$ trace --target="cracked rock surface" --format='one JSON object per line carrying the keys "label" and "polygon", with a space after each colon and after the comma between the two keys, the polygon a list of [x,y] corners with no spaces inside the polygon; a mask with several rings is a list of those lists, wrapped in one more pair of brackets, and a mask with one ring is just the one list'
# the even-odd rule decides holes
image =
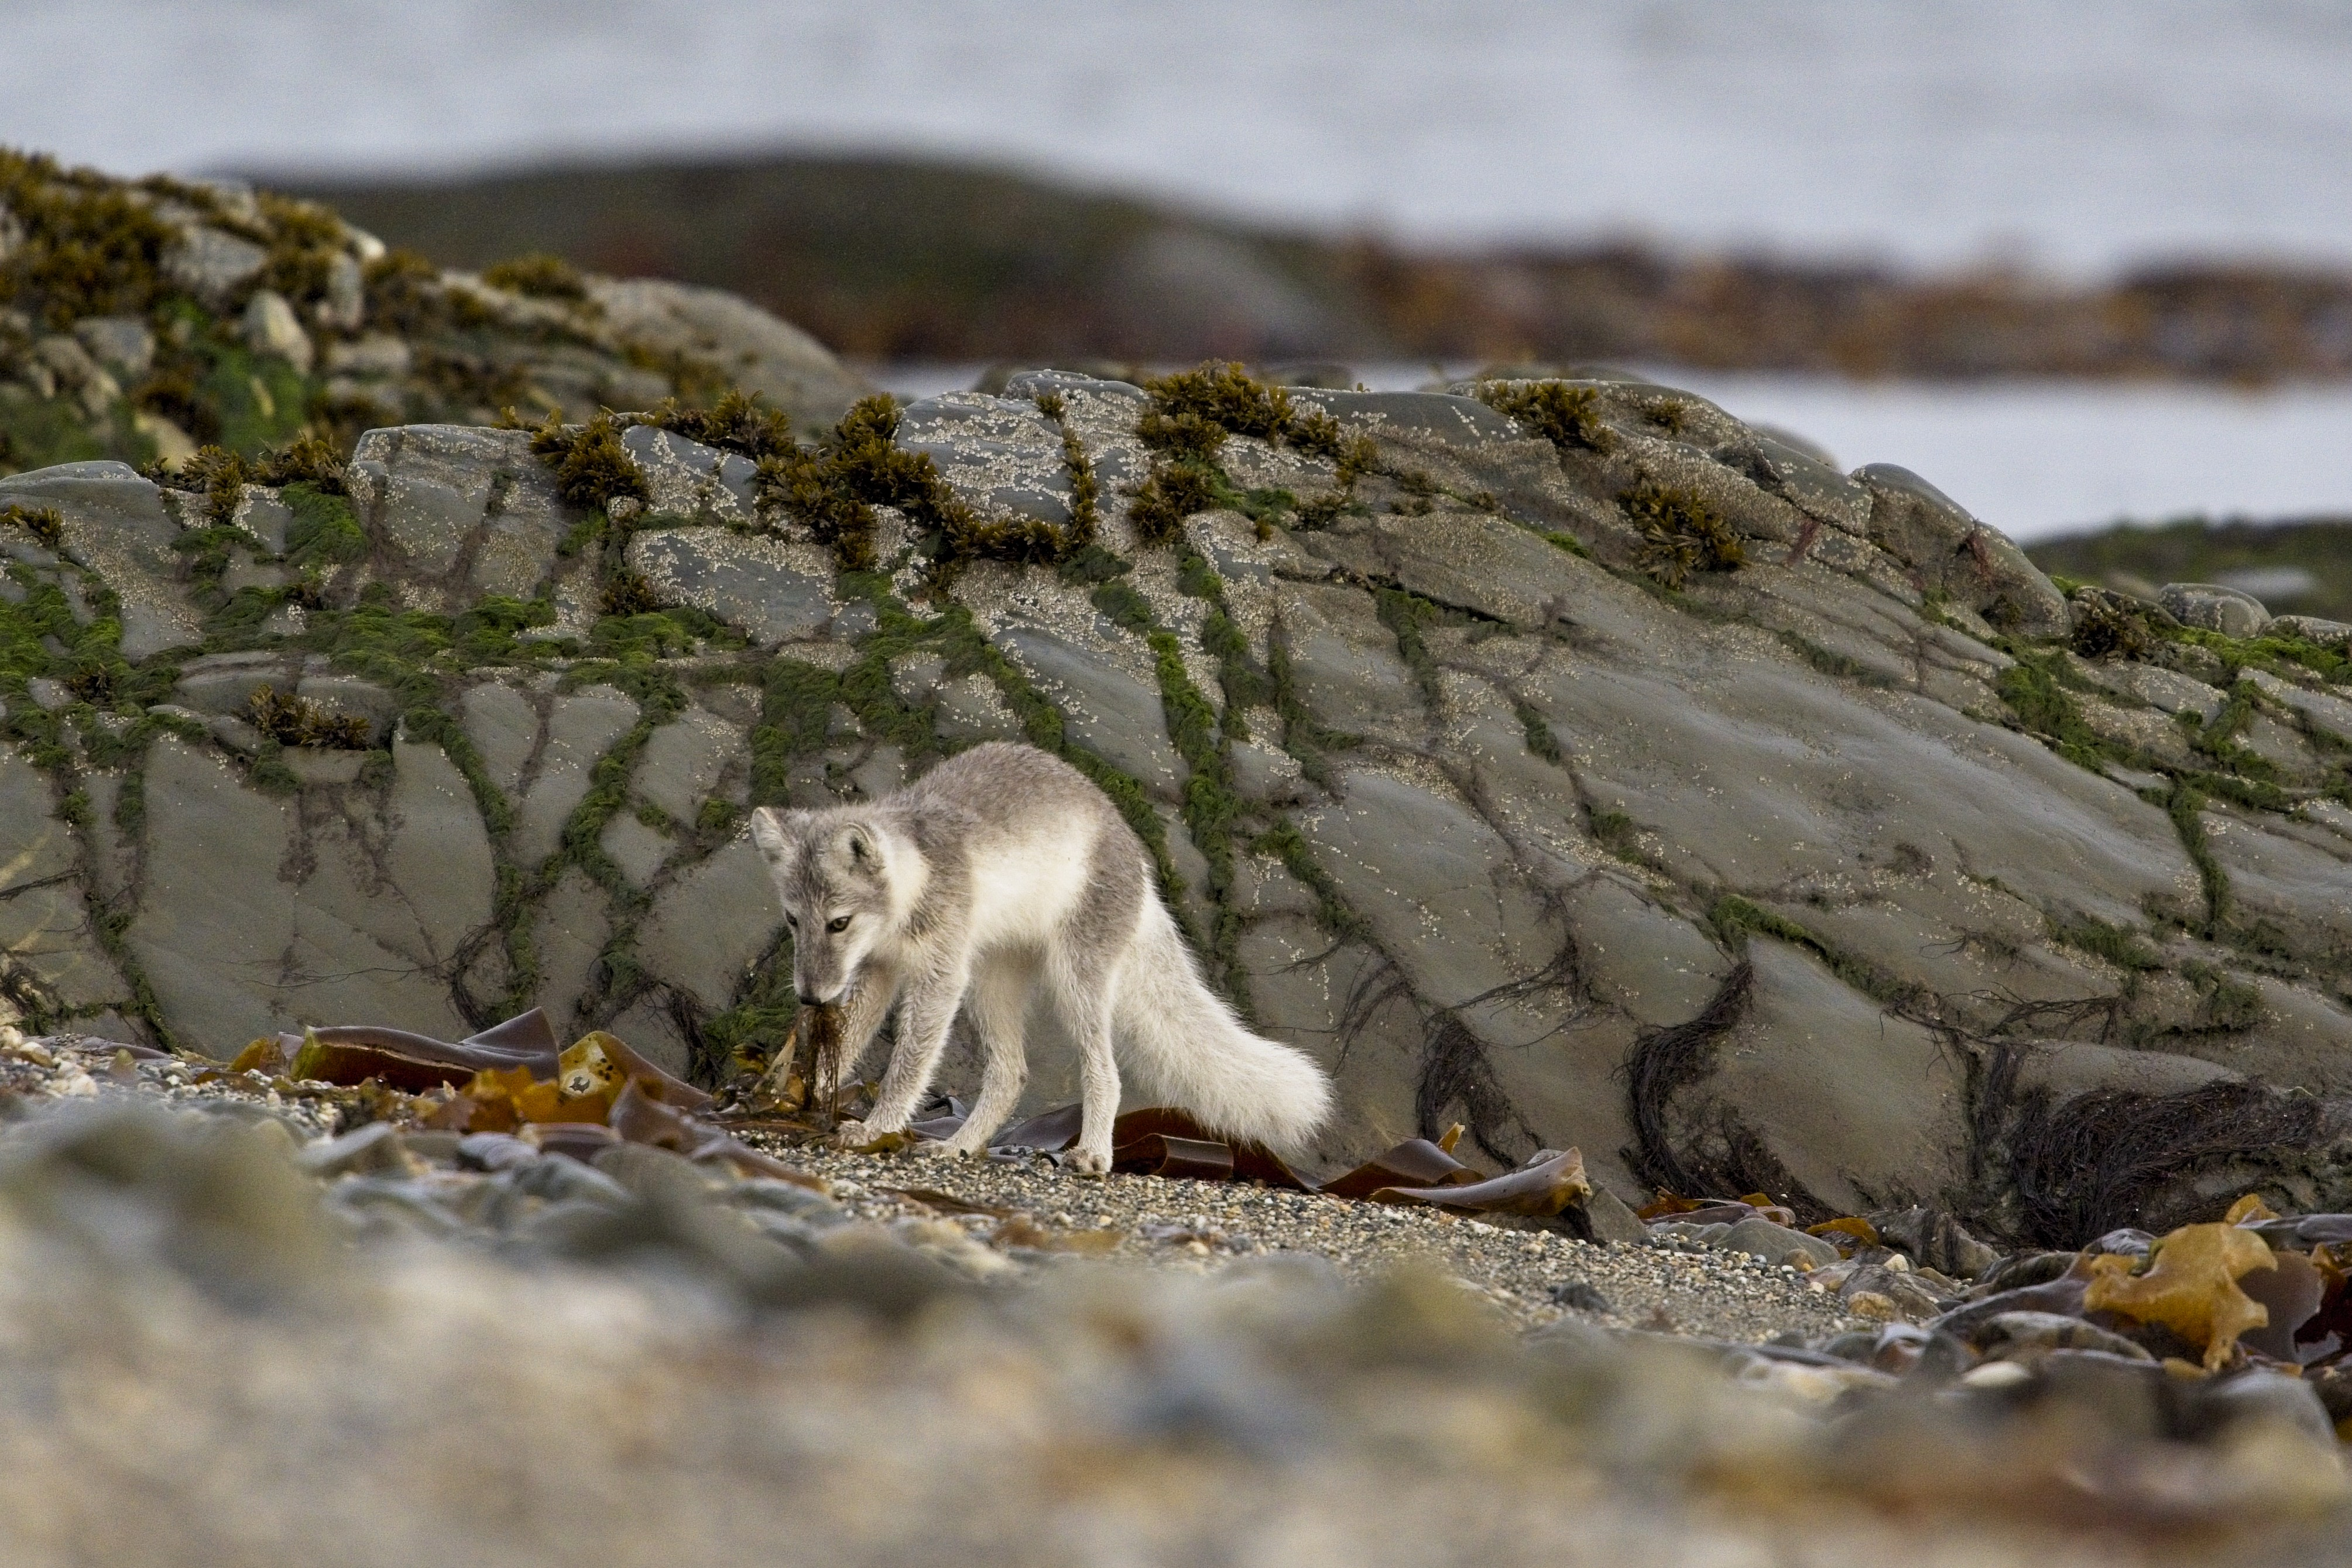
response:
{"label": "cracked rock surface", "polygon": [[[2308,1208],[2343,1206],[2335,1106],[2352,1081],[2352,789],[2343,651],[2184,627],[2153,606],[2154,640],[2120,653],[2083,640],[2087,610],[1919,476],[1881,465],[1843,476],[1686,393],[1623,382],[1566,383],[1582,423],[1546,425],[1518,383],[1424,393],[1294,393],[1356,445],[1346,457],[1234,429],[1192,463],[1211,496],[1162,539],[1139,533],[1135,487],[1169,471],[1143,389],[1043,372],[905,410],[897,434],[976,517],[1062,528],[1099,493],[1094,548],[1057,568],[981,557],[945,573],[920,517],[875,507],[876,570],[845,570],[810,520],[759,485],[746,455],[641,422],[619,444],[643,484],[627,503],[571,500],[527,434],[451,425],[388,427],[360,438],[343,496],[248,486],[225,525],[205,498],[97,462],[0,478],[0,502],[56,508],[57,542],[4,525],[6,730],[0,754],[0,992],[26,1025],[222,1054],[270,1030],[363,1020],[452,1037],[536,1003],[570,1030],[610,1026],[667,1066],[713,1082],[789,1024],[789,948],[741,824],[749,807],[873,796],[980,739],[1024,739],[1081,757],[1138,823],[1207,969],[1261,1029],[1314,1052],[1341,1090],[1320,1155],[1330,1162],[1459,1121],[1490,1164],[1575,1145],[1607,1185],[1771,1191],[1812,1218],[1966,1193],[1996,1212],[2021,1126],[2103,1092],[2256,1081],[2323,1107],[2308,1147],[2255,1169]],[[1643,494],[1727,528],[1740,559],[1669,586]],[[247,722],[262,685],[367,721],[364,746],[288,745]],[[1033,1051],[1030,1108],[1075,1098],[1075,1058],[1048,1038]],[[2223,1179],[2184,1165],[2164,1201],[2192,1206]],[[974,1073],[959,1042],[943,1082]]]}

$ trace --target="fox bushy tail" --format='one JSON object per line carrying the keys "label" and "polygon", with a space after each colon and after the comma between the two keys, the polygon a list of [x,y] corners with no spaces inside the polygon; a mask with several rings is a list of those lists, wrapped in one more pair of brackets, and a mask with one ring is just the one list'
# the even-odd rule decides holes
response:
{"label": "fox bushy tail", "polygon": [[1190,1111],[1207,1126],[1235,1139],[1257,1142],[1279,1154],[1301,1152],[1331,1110],[1332,1087],[1320,1068],[1303,1052],[1252,1033],[1202,980],[1191,954],[1160,898],[1145,900],[1137,943],[1120,974],[1113,1031],[1142,1090]]}

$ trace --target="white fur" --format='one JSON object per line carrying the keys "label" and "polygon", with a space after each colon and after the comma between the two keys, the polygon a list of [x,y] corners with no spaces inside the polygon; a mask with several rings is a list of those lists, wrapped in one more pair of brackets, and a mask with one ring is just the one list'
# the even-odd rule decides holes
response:
{"label": "white fur", "polygon": [[1300,1051],[1249,1031],[1226,1003],[1205,986],[1165,906],[1155,896],[1144,902],[1134,945],[1121,970],[1115,998],[1114,1037],[1150,1090],[1181,1105],[1214,1129],[1288,1155],[1301,1151],[1330,1112],[1331,1088],[1320,1068]]}
{"label": "white fur", "polygon": [[[1108,1168],[1122,1058],[1156,1102],[1180,1104],[1216,1131],[1289,1155],[1302,1150],[1331,1109],[1330,1083],[1304,1052],[1252,1033],[1208,987],[1150,880],[1142,848],[1107,798],[1065,764],[1025,747],[987,746],[963,755],[916,787],[868,808],[753,816],[753,832],[810,954],[795,949],[796,982],[844,1008],[843,1071],[853,1068],[894,1006],[899,1010],[898,1040],[865,1124],[844,1130],[854,1140],[902,1130],[927,1092],[955,1015],[970,1018],[984,1055],[984,1076],[970,1116],[946,1149],[977,1154],[1011,1114],[1026,1080],[1025,1018],[1037,997],[1049,998],[1081,1052],[1084,1116],[1074,1164],[1092,1171]],[[961,853],[961,873],[943,879],[917,840],[940,844],[944,832]],[[1128,931],[1099,929],[1103,898],[1137,912]],[[835,915],[859,911],[842,935],[818,935]]]}

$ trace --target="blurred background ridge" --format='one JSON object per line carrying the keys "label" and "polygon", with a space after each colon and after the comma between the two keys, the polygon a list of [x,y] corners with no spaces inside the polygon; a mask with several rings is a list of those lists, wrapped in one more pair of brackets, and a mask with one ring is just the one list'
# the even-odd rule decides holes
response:
{"label": "blurred background ridge", "polygon": [[1228,356],[1302,378],[1406,386],[1475,369],[1627,365],[1814,436],[1844,461],[1902,461],[2021,538],[2126,517],[2352,514],[2352,10],[2292,0],[1755,4],[1202,0],[1184,5],[909,0],[886,9],[832,3],[235,0],[194,10],[145,0],[36,0],[11,8],[0,66],[0,141],[120,172],[236,173],[326,200],[388,241],[459,267],[547,250],[596,272],[674,278],[736,291],[811,331],[880,384],[910,396],[971,384],[992,366],[1051,361],[1115,371]]}

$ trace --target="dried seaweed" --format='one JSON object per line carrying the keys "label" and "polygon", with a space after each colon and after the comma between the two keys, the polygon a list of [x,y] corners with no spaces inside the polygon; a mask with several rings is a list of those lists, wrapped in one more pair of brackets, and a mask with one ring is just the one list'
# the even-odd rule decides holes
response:
{"label": "dried seaweed", "polygon": [[1998,1185],[2014,1209],[2017,1239],[2040,1247],[2074,1247],[2128,1224],[2160,1229],[2212,1211],[2210,1201],[2197,1196],[2185,1179],[2238,1161],[2272,1166],[2288,1164],[2320,1137],[2327,1118],[2322,1103],[2308,1096],[2283,1094],[2257,1082],[2217,1082],[2162,1096],[2117,1088],[2098,1090],[2059,1103],[2045,1091],[2016,1088],[2017,1054],[2003,1048],[1986,1070],[1972,1115],[1972,1155],[1980,1188]]}
{"label": "dried seaweed", "polygon": [[1470,1137],[1488,1156],[1507,1166],[1516,1165],[1520,1156],[1498,1145],[1515,1134],[1531,1146],[1541,1140],[1518,1113],[1495,1073],[1483,1042],[1450,1010],[1439,1014],[1424,1052],[1415,1092],[1415,1119],[1423,1137],[1433,1140],[1446,1122],[1449,1108],[1459,1105],[1468,1124]]}
{"label": "dried seaweed", "polygon": [[1499,382],[1481,382],[1475,392],[1480,401],[1517,420],[1558,447],[1607,453],[1617,445],[1615,433],[1601,421],[1598,394],[1591,387],[1572,387],[1552,380],[1520,388]]}
{"label": "dried seaweed", "polygon": [[1669,589],[1681,590],[1693,573],[1733,571],[1745,562],[1744,545],[1711,502],[1696,491],[1643,478],[1618,497],[1619,506],[1643,537],[1638,558],[1644,571]]}
{"label": "dried seaweed", "polygon": [[490,286],[530,297],[572,302],[587,299],[586,279],[572,264],[557,256],[538,251],[492,265],[482,273],[482,280]]}
{"label": "dried seaweed", "polygon": [[11,503],[0,507],[0,526],[21,526],[39,543],[53,549],[62,545],[64,538],[63,517],[55,507],[26,507],[20,504]]}
{"label": "dried seaweed", "polygon": [[602,508],[623,496],[643,502],[651,494],[643,471],[623,444],[614,414],[602,412],[577,431],[565,428],[555,413],[532,436],[532,451],[552,465],[558,489],[564,499],[575,505]]}
{"label": "dried seaweed", "polygon": [[254,691],[248,702],[248,718],[257,731],[284,746],[365,751],[373,743],[374,724],[365,716],[340,714],[315,701],[264,685]]}
{"label": "dried seaweed", "polygon": [[1636,1143],[1622,1152],[1628,1165],[1645,1184],[1662,1190],[1686,1193],[1708,1190],[1717,1184],[1701,1177],[1674,1147],[1666,1124],[1671,1103],[1676,1092],[1705,1079],[1714,1071],[1716,1046],[1747,1017],[1756,979],[1753,963],[1744,958],[1737,964],[1704,1009],[1689,1020],[1640,1035],[1618,1074],[1626,1084],[1628,1113]]}

